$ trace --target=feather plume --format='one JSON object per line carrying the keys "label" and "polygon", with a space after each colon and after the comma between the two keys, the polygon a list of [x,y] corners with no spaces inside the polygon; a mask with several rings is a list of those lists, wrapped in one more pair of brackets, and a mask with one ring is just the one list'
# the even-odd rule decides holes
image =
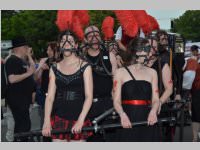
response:
{"label": "feather plume", "polygon": [[56,24],[60,31],[64,31],[70,29],[72,24],[72,18],[74,11],[72,10],[58,10],[57,13],[57,17]]}
{"label": "feather plume", "polygon": [[114,19],[111,17],[110,16],[106,17],[103,21],[102,26],[102,31],[104,35],[104,39],[106,40],[110,40],[114,35],[114,30],[113,32],[114,24]]}
{"label": "feather plume", "polygon": [[83,26],[81,27],[85,27],[89,25],[89,22],[90,18],[87,10],[76,10],[75,12],[75,16],[77,16],[79,18],[80,22],[80,24]]}
{"label": "feather plume", "polygon": [[114,10],[115,14],[121,25],[123,30],[124,30],[126,35],[130,37],[135,37],[137,35],[138,31],[138,25],[136,20],[131,10],[115,10],[115,12]]}

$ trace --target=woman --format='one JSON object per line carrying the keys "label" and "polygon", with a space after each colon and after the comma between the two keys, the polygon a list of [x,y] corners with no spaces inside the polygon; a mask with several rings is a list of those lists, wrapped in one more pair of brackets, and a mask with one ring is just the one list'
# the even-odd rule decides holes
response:
{"label": "woman", "polygon": [[[63,60],[56,64],[50,69],[49,80],[48,94],[46,98],[45,107],[45,115],[43,128],[42,132],[44,136],[51,136],[53,141],[85,141],[86,138],[92,134],[91,132],[81,133],[82,126],[90,126],[91,122],[88,120],[86,120],[86,116],[91,106],[92,102],[93,93],[92,74],[91,66],[87,63],[78,57],[76,53],[78,48],[77,39],[75,35],[71,31],[66,31],[61,34],[59,41],[60,45],[60,49],[63,55]],[[53,134],[51,135],[51,128],[54,130],[67,129],[71,129],[72,134],[70,133],[55,135]]]}
{"label": "woman", "polygon": [[[159,106],[158,89],[157,82],[157,76],[156,71],[148,67],[144,66],[150,48],[149,44],[147,40],[142,38],[136,38],[129,43],[128,49],[133,59],[135,56],[135,63],[129,66],[118,69],[114,77],[114,106],[118,114],[119,114],[122,126],[125,129],[119,129],[117,134],[118,138],[118,141],[125,142],[135,141],[139,142],[150,141],[158,141],[157,127],[153,125],[157,122],[157,114]],[[149,126],[133,127],[132,129],[131,122],[137,122],[140,121],[147,121]]]}

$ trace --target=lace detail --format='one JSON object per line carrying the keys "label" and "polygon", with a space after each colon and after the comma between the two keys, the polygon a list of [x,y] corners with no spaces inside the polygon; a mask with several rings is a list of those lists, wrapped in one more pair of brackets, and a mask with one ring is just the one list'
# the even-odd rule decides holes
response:
{"label": "lace detail", "polygon": [[55,74],[57,80],[61,80],[63,82],[67,85],[71,83],[73,81],[77,79],[78,79],[82,78],[81,74],[84,72],[87,67],[88,65],[89,67],[89,64],[85,64],[85,65],[78,70],[78,71],[71,75],[66,75],[62,73],[62,72],[58,70],[56,65],[53,65],[52,68]]}

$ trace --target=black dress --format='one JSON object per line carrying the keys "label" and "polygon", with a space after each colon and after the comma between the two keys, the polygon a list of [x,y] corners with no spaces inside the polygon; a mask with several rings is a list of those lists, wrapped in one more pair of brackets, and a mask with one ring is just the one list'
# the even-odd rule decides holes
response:
{"label": "black dress", "polygon": [[[126,69],[129,73],[133,79],[126,82],[122,85],[122,106],[124,111],[127,115],[132,123],[133,122],[147,121],[148,116],[151,108],[149,107],[151,102],[152,92],[152,90],[151,83],[147,81],[143,80],[136,80],[128,69],[127,67]],[[117,131],[118,139],[117,141],[124,142],[144,142],[159,141],[159,131],[158,126],[154,125],[152,126],[142,126],[134,127],[130,129],[120,129]]]}
{"label": "black dress", "polygon": [[[55,99],[53,105],[51,121],[52,129],[56,130],[60,130],[71,129],[78,119],[79,116],[82,110],[85,98],[84,91],[84,85],[83,74],[85,70],[89,64],[85,64],[87,65],[82,66],[77,72],[71,75],[66,75],[61,72],[57,69],[56,65],[53,65],[52,68],[54,72],[56,79],[56,92]],[[92,135],[92,132],[83,132],[80,134],[73,134],[69,133],[65,134],[53,134],[52,137],[54,139],[59,139],[63,140],[65,139],[69,141],[72,140],[84,140],[88,138],[88,137]],[[92,125],[90,121],[86,117],[86,121],[84,123],[83,127],[86,126],[90,126]]]}

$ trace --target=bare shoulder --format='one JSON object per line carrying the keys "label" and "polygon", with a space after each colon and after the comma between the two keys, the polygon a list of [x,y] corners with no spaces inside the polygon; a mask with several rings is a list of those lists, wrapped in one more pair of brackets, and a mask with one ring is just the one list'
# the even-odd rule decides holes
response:
{"label": "bare shoulder", "polygon": [[116,76],[121,77],[125,72],[125,68],[124,67],[116,69],[115,73],[113,74]]}
{"label": "bare shoulder", "polygon": [[145,67],[145,68],[148,72],[148,73],[153,75],[157,75],[157,73],[155,69],[149,67]]}

